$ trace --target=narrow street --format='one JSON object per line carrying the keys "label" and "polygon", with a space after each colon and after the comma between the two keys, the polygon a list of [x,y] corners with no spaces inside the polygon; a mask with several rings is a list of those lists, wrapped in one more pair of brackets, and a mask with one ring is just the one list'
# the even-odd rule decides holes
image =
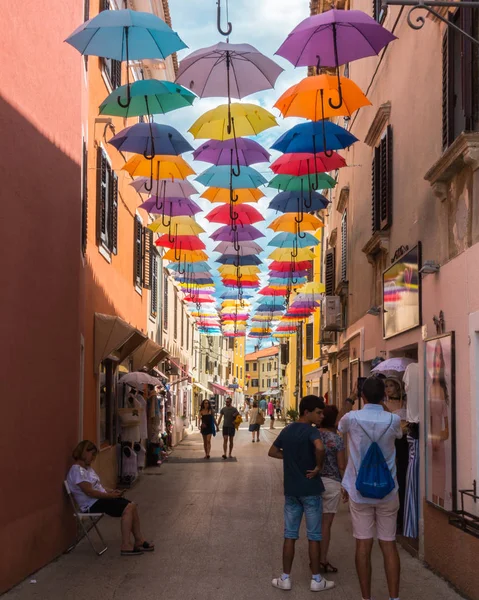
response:
{"label": "narrow street", "polygon": [[[280,573],[282,534],[282,464],[267,457],[267,450],[278,431],[263,430],[260,444],[252,444],[244,423],[236,439],[235,460],[223,462],[220,436],[213,441],[212,460],[204,462],[200,435],[192,435],[174,450],[168,463],[157,469],[149,469],[128,496],[139,504],[145,535],[156,542],[156,552],[135,558],[121,557],[119,553],[119,529],[117,520],[106,518],[99,524],[110,547],[102,557],[97,557],[84,540],[71,554],[63,556],[6,594],[4,600],[84,600],[112,600],[151,599],[188,600],[261,598],[266,599],[280,598],[284,592],[272,588],[270,579]],[[331,560],[339,569],[339,573],[331,577],[338,585],[324,597],[334,600],[352,600],[360,597],[354,566],[354,546],[347,509],[343,506],[333,529]],[[410,600],[453,600],[460,597],[449,586],[401,549],[402,573],[401,597]],[[290,598],[299,598],[309,594],[309,578],[306,545],[303,535],[298,544]],[[387,593],[380,556],[376,548],[374,554],[373,598],[387,598]]]}

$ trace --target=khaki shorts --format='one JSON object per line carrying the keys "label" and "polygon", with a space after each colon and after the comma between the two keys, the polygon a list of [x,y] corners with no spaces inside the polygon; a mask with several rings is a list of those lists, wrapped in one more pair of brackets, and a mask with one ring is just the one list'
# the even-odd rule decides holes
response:
{"label": "khaki shorts", "polygon": [[393,541],[396,539],[397,515],[399,508],[399,498],[397,493],[394,498],[388,502],[377,504],[366,504],[353,502],[350,498],[349,503],[353,529],[353,536],[357,539],[373,539],[377,536],[377,540],[388,541]]}
{"label": "khaki shorts", "polygon": [[322,480],[325,489],[322,495],[323,503],[323,513],[337,513],[339,506],[341,494],[341,483],[338,481],[327,477],[323,477]]}

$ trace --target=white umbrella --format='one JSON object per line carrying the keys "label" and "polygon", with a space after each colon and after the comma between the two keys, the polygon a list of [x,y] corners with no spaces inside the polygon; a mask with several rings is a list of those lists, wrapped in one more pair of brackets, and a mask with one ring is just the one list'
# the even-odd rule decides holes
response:
{"label": "white umbrella", "polygon": [[161,381],[157,378],[153,377],[146,373],[142,372],[132,372],[128,373],[121,377],[120,383],[128,384],[132,387],[136,387],[141,386],[146,384],[155,386],[161,384]]}
{"label": "white umbrella", "polygon": [[387,374],[392,371],[398,373],[404,373],[406,369],[409,364],[418,362],[412,359],[403,357],[394,357],[386,360],[378,364],[371,372],[377,374]]}

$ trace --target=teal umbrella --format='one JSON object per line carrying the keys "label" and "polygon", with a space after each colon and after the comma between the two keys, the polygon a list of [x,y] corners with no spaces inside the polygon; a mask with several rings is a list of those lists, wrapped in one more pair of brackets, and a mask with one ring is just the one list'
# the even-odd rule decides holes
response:
{"label": "teal umbrella", "polygon": [[323,189],[334,188],[336,184],[335,179],[325,173],[314,174],[301,176],[282,175],[276,175],[269,183],[268,187],[274,188],[283,191],[298,191],[314,189]]}
{"label": "teal umbrella", "polygon": [[312,235],[306,232],[304,232],[299,235],[293,233],[281,232],[274,237],[268,244],[270,246],[282,248],[302,248],[315,246],[319,244],[319,240]]}
{"label": "teal umbrella", "polygon": [[223,165],[219,166],[212,166],[195,179],[204,186],[220,188],[242,189],[249,188],[257,188],[261,185],[265,184],[267,181],[260,173],[251,167],[245,166],[241,167],[241,171],[239,175],[235,175],[229,165]]}
{"label": "teal umbrella", "polygon": [[196,95],[182,86],[168,81],[162,81],[154,79],[133,82],[130,87],[131,104],[125,107],[128,96],[128,87],[124,85],[113,91],[100,105],[100,114],[127,117],[133,117],[145,115],[162,114],[184,107],[191,106],[197,97]]}

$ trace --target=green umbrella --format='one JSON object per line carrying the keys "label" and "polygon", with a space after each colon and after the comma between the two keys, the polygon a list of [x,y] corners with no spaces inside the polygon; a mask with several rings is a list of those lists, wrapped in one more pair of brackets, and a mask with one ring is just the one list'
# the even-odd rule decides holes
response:
{"label": "green umbrella", "polygon": [[112,92],[103,102],[100,106],[100,114],[116,116],[131,117],[151,114],[163,114],[187,106],[191,106],[197,96],[183,86],[167,81],[149,79],[134,82],[130,86],[131,103],[125,108],[119,104],[118,99],[125,105],[127,100],[127,85],[123,85]]}
{"label": "green umbrella", "polygon": [[317,174],[313,174],[301,176],[293,176],[281,174],[276,176],[269,182],[268,187],[274,188],[283,191],[297,191],[315,189],[321,189],[334,188],[336,184],[335,179],[325,173],[319,173]]}

